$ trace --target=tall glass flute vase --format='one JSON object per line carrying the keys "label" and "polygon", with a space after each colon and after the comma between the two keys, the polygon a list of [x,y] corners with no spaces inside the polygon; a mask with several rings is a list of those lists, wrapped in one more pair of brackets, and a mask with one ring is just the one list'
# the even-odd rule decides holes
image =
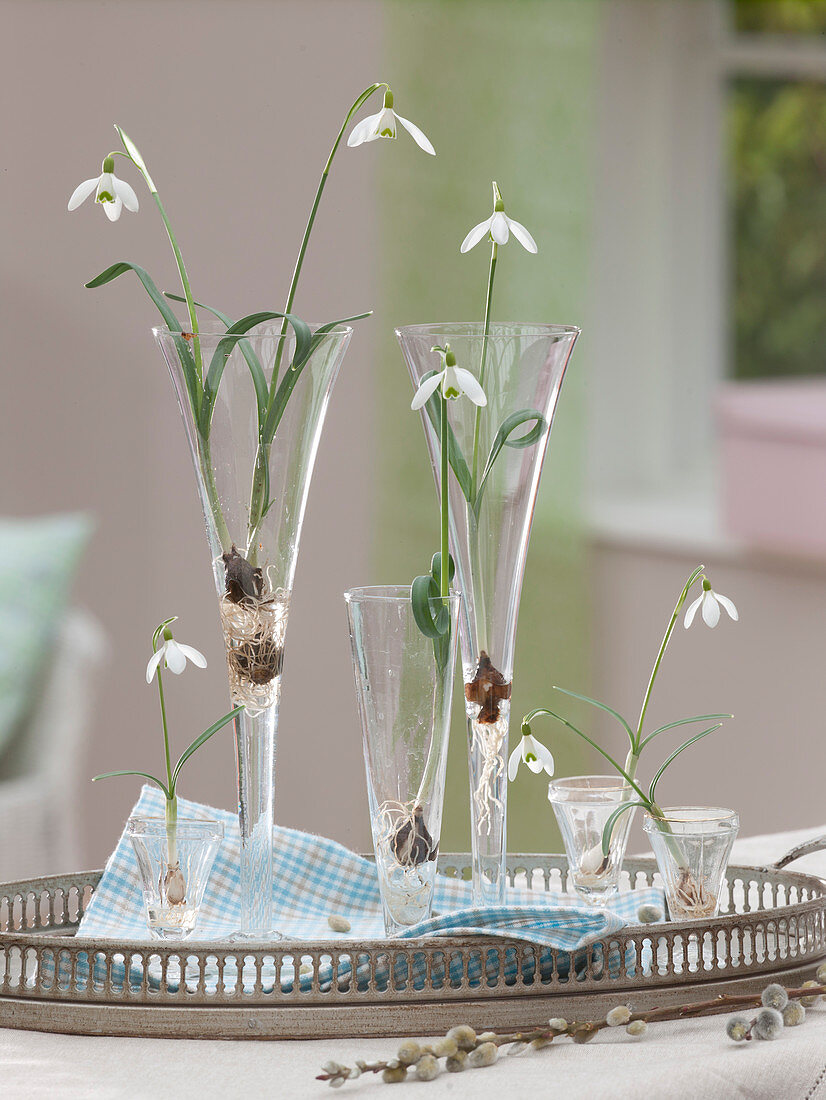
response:
{"label": "tall glass flute vase", "polygon": [[[343,326],[319,338],[309,358],[297,369],[291,369],[296,344],[292,333],[282,336],[279,322],[258,325],[243,337],[229,337],[217,326],[196,336],[153,330],[172,376],[192,455],[205,524],[225,644],[231,701],[246,707],[235,723],[241,861],[240,868],[241,896],[240,933],[257,939],[271,934],[273,788],[278,711],[286,629],[304,512],[312,473],[328,403],[352,330]],[[201,360],[205,387],[201,392],[181,363]]]}
{"label": "tall glass flute vase", "polygon": [[386,931],[388,936],[431,916],[442,817],[457,634],[457,620],[460,598],[456,593],[447,597],[449,616],[448,633],[431,639],[420,632],[412,611],[410,586],[361,588],[345,593],[357,696],[363,734],[363,744],[374,849]]}
{"label": "tall glass flute vase", "polygon": [[[440,362],[432,347],[450,344],[458,366],[472,371],[481,381],[488,403],[481,410],[467,400],[448,401],[451,432],[450,539],[464,602],[459,618],[469,747],[474,904],[500,904],[504,901],[506,837],[506,761],[517,617],[536,495],[564,373],[580,329],[573,326],[499,322],[490,324],[486,334],[483,323],[447,323],[412,325],[396,331],[415,388]],[[425,434],[438,489],[440,485],[439,421],[433,399],[422,411]]]}

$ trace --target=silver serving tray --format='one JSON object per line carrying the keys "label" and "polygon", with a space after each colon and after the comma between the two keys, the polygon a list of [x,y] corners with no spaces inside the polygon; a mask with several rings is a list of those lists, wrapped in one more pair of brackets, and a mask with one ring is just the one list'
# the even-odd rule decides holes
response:
{"label": "silver serving tray", "polygon": [[[359,941],[343,937],[315,942],[289,940],[251,945],[228,941],[78,941],[74,934],[102,874],[101,870],[0,884],[0,1026],[69,1033],[201,1038],[304,1038],[438,1033],[461,1021],[480,1029],[522,1028],[556,1016],[577,1019],[597,1018],[615,1004],[630,1004],[636,1010],[735,993],[760,991],[770,979],[800,985],[826,955],[826,882],[815,876],[786,870],[730,865],[721,914],[713,919],[628,926],[604,940],[573,953],[491,936]],[[516,855],[508,858],[509,883],[555,894],[567,891],[567,861],[561,855]],[[633,891],[660,884],[653,858],[625,860],[621,889]],[[469,879],[471,858],[465,854],[443,854],[439,859],[439,872]]]}

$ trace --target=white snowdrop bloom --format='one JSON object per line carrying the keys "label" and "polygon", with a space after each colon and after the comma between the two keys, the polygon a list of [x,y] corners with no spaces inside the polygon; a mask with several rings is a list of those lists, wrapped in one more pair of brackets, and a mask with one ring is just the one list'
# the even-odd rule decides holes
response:
{"label": "white snowdrop bloom", "polygon": [[482,407],[487,404],[487,398],[481,385],[470,371],[456,366],[455,356],[447,344],[444,348],[435,347],[431,350],[441,355],[443,363],[443,370],[432,375],[421,383],[414,396],[411,407],[414,411],[423,407],[440,386],[445,399],[457,399],[462,396],[466,396],[476,405]]}
{"label": "white snowdrop bloom", "polygon": [[348,138],[347,143],[350,148],[382,138],[396,139],[397,133],[396,123],[399,122],[410,134],[418,146],[430,155],[435,155],[434,147],[422,130],[411,121],[397,114],[393,109],[394,97],[389,89],[385,92],[383,108],[375,114],[366,117],[355,125]]}
{"label": "white snowdrop bloom", "polygon": [[208,665],[206,659],[202,653],[193,647],[180,643],[174,640],[167,628],[164,634],[165,641],[149,660],[146,671],[146,683],[151,682],[162,660],[165,668],[177,675],[183,672],[187,663],[187,659],[200,668],[204,668]]}
{"label": "white snowdrop bloom", "polygon": [[714,628],[720,620],[720,606],[724,608],[733,621],[738,621],[739,617],[737,609],[732,600],[714,591],[711,586],[709,581],[704,577],[702,582],[703,590],[700,596],[691,603],[686,612],[684,623],[685,629],[689,628],[694,620],[697,611],[701,606],[703,620],[709,627]]}
{"label": "white snowdrop bloom", "polygon": [[108,219],[113,222],[119,219],[123,207],[132,212],[137,212],[139,208],[138,199],[134,190],[127,182],[114,175],[114,158],[110,156],[103,161],[101,176],[86,180],[75,189],[68,202],[68,211],[74,211],[95,191],[95,203],[102,205]]}
{"label": "white snowdrop bloom", "polygon": [[464,239],[460,248],[460,253],[466,253],[482,240],[487,234],[498,246],[508,243],[510,233],[531,253],[537,253],[538,247],[533,237],[524,225],[506,215],[504,204],[497,183],[493,181],[494,211],[489,218],[473,227]]}
{"label": "white snowdrop bloom", "polygon": [[551,777],[554,772],[554,760],[550,750],[530,734],[523,734],[519,743],[510,755],[508,765],[508,780],[513,781],[517,774],[520,763],[525,763],[533,773],[537,774],[543,770]]}

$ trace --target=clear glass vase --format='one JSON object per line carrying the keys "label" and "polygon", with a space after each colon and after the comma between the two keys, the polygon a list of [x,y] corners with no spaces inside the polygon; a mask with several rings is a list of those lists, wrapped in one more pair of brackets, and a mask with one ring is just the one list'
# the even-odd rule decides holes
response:
{"label": "clear glass vase", "polygon": [[[459,623],[468,729],[474,903],[480,906],[504,902],[506,836],[507,746],[517,618],[530,532],[541,472],[562,381],[579,329],[571,326],[500,322],[491,324],[486,335],[482,323],[437,323],[403,327],[396,332],[415,387],[441,364],[433,346],[450,345],[459,367],[472,371],[481,382],[489,403],[480,410],[466,398],[448,402],[452,474],[450,478],[450,535],[458,586],[465,597]],[[426,438],[437,486],[440,490],[440,452],[436,398],[421,410]]]}
{"label": "clear glass vase", "polygon": [[441,828],[460,597],[455,593],[448,597],[450,618],[448,633],[433,640],[420,632],[413,615],[410,586],[357,588],[345,593],[357,698],[363,733],[363,743],[373,841],[386,930],[388,936],[430,917]]}
{"label": "clear glass vase", "polygon": [[170,828],[165,818],[149,818],[131,817],[127,823],[127,831],[137,860],[142,882],[143,897],[149,932],[155,938],[165,940],[179,940],[189,937],[195,929],[204,893],[223,834],[223,824],[213,820],[179,820]]}
{"label": "clear glass vase", "polygon": [[617,892],[631,823],[635,810],[631,809],[620,816],[612,828],[608,856],[603,855],[602,841],[604,829],[611,815],[624,803],[632,800],[633,789],[618,776],[595,775],[556,779],[550,782],[548,796],[560,829],[568,861],[569,877],[577,893],[587,904],[601,905]]}
{"label": "clear glass vase", "polygon": [[715,916],[719,910],[724,889],[724,881],[731,849],[739,831],[739,816],[731,809],[699,807],[676,807],[663,809],[660,817],[655,818],[649,812],[644,815],[643,827],[651,844],[664,885],[671,920],[677,921]]}
{"label": "clear glass vase", "polygon": [[[204,518],[225,643],[231,700],[246,707],[235,723],[240,837],[241,935],[270,939],[278,934],[271,928],[273,791],[278,712],[286,630],[302,525],[311,476],[331,392],[353,329],[342,325],[315,340],[310,356],[296,369],[291,369],[295,348],[293,331],[282,336],[280,321],[260,324],[242,337],[227,337],[224,328],[203,329],[198,336],[153,329],[172,376],[192,455]],[[183,364],[194,359],[198,350],[213,405],[207,416]]]}

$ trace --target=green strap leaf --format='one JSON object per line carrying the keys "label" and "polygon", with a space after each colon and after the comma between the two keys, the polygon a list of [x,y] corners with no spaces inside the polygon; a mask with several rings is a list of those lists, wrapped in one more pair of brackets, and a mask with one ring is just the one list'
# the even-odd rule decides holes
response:
{"label": "green strap leaf", "polygon": [[[503,421],[494,437],[486,463],[482,473],[473,508],[478,516],[484,489],[495,462],[504,446],[515,448],[525,448],[537,442],[541,437],[546,425],[545,419],[538,410],[525,409],[512,414]],[[514,439],[509,438],[517,428],[533,420],[535,425],[525,434]]]}
{"label": "green strap leaf", "polygon": [[718,722],[685,742],[668,757],[654,776],[649,789],[649,799],[652,804],[655,800],[655,795],[656,787],[661,777],[670,764],[675,760],[677,756],[690,746],[700,740],[722,727],[723,723]]}
{"label": "green strap leaf", "polygon": [[132,770],[123,770],[104,773],[95,776],[92,781],[95,782],[102,779],[114,777],[127,776],[139,776],[148,779],[159,787],[164,793],[168,800],[172,797],[163,782],[156,777],[142,771]]}
{"label": "green strap leaf", "polygon": [[257,325],[270,320],[286,318],[295,331],[296,337],[296,353],[308,346],[311,338],[309,327],[297,317],[273,311],[261,311],[246,316],[229,326],[226,335],[218,344],[212,358],[205,382],[205,390],[210,401],[214,403],[220,381],[229,355],[239,343],[238,337],[246,333]]}
{"label": "green strap leaf", "polygon": [[[448,633],[450,625],[450,614],[441,597],[441,582],[442,576],[441,553],[437,552],[432,558],[430,574],[416,577],[411,586],[411,602],[413,615],[420,632],[428,638],[435,639],[443,637]],[[455,574],[455,565],[451,556],[448,558],[448,587]]]}
{"label": "green strap leaf", "polygon": [[112,265],[97,276],[85,284],[86,288],[92,289],[105,285],[129,271],[133,271],[141,281],[148,294],[158,309],[171,332],[182,332],[181,325],[173,310],[169,307],[146,270],[139,266],[131,263],[122,261]]}
{"label": "green strap leaf", "polygon": [[[275,395],[271,402],[262,431],[262,441],[266,446],[271,443],[293,390],[303,369],[311,355],[323,338],[339,325],[370,316],[370,312],[326,323],[318,328],[311,337],[307,352],[303,357],[299,357],[298,339],[296,343],[296,350],[291,367],[285,374],[278,385]],[[278,381],[273,377],[271,385],[275,387]]]}
{"label": "green strap leaf", "polygon": [[628,783],[641,799],[645,799],[646,795],[636,782],[616,760],[594,740],[565,718],[547,708],[542,707],[531,712],[523,721],[523,725],[539,715],[546,715],[553,718],[574,732],[581,738],[597,750]]}
{"label": "green strap leaf", "polygon": [[217,732],[229,723],[246,708],[242,705],[235,708],[216,722],[196,738],[184,751],[175,766],[172,776],[172,789],[174,794],[177,779],[182,767],[191,756]]}
{"label": "green strap leaf", "polygon": [[648,809],[648,805],[643,801],[636,801],[625,803],[612,813],[606,822],[603,830],[601,843],[603,855],[607,857],[610,850],[610,842],[611,836],[614,826],[620,817],[630,809],[640,807],[644,809]]}
{"label": "green strap leaf", "polygon": [[733,714],[726,714],[720,713],[716,714],[699,715],[686,718],[664,725],[655,730],[642,741],[639,748],[639,752],[652,740],[658,735],[671,729],[690,724],[703,721],[713,721],[721,719],[728,719],[733,718]]}
{"label": "green strap leaf", "polygon": [[[468,503],[472,503],[473,494],[471,473],[451,427],[448,424],[448,460],[463,494]],[[424,407],[441,445],[441,412],[438,394],[433,394]],[[420,384],[439,372],[434,370],[424,373],[420,380]]]}
{"label": "green strap leaf", "polygon": [[184,374],[185,381],[191,405],[196,418],[200,420],[201,400],[201,389],[194,361],[186,341],[181,334],[183,330],[180,321],[164,299],[148,272],[138,265],[123,261],[112,265],[86,284],[87,288],[92,289],[102,286],[130,271],[135,273],[159,311],[173,337]]}
{"label": "green strap leaf", "polygon": [[326,323],[320,326],[313,332],[305,354],[299,355],[298,345],[291,364],[291,370],[300,369],[309,358],[325,336],[330,334],[337,326],[368,317],[372,315],[372,310]]}
{"label": "green strap leaf", "polygon": [[632,746],[634,746],[634,735],[629,723],[614,709],[592,698],[582,694],[564,689],[555,685],[553,689],[563,694],[587,703],[610,714],[619,721],[626,731]]}
{"label": "green strap leaf", "polygon": [[[256,395],[259,429],[263,424],[269,392],[264,372],[258,357],[249,341],[245,340],[239,340],[238,345],[249,368]],[[210,313],[223,323],[228,330],[236,323],[226,314],[215,308],[199,302],[195,302],[196,307],[205,310]],[[169,292],[165,292],[165,298],[185,304],[187,300],[182,296]]]}

